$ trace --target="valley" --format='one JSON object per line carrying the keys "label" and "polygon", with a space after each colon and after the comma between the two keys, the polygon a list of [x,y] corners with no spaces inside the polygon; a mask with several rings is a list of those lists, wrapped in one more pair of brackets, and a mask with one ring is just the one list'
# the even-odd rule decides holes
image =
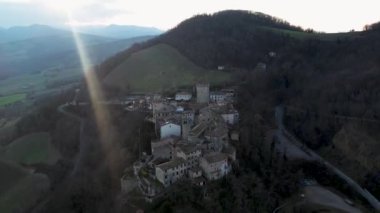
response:
{"label": "valley", "polygon": [[[380,110],[379,29],[375,23],[362,31],[339,33],[322,33],[292,25],[286,21],[261,13],[236,10],[229,10],[208,14],[197,15],[180,23],[165,33],[120,39],[117,27],[110,33],[86,34],[100,29],[83,28],[81,35],[88,58],[81,58],[70,35],[42,37],[0,44],[0,49],[7,52],[0,61],[1,68],[0,87],[0,170],[2,174],[0,188],[0,210],[36,212],[124,212],[129,211],[160,212],[379,212],[380,184],[378,159]],[[82,61],[91,61],[91,71],[83,75]]]}

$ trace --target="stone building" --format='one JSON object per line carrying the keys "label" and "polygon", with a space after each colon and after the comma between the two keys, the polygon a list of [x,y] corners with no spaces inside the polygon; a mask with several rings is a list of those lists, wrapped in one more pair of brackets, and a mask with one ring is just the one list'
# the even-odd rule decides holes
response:
{"label": "stone building", "polygon": [[185,176],[187,169],[185,160],[181,158],[176,158],[168,162],[157,165],[156,164],[155,172],[157,180],[161,183],[166,187],[167,187],[174,183],[180,179],[184,176]]}
{"label": "stone building", "polygon": [[200,83],[196,84],[196,91],[197,99],[197,103],[209,103],[210,94],[209,89],[209,84],[207,83]]}
{"label": "stone building", "polygon": [[230,172],[231,168],[228,161],[228,155],[223,153],[216,152],[212,152],[204,156],[200,159],[200,166],[202,169],[205,176],[208,180],[216,180],[221,178],[226,175]]}

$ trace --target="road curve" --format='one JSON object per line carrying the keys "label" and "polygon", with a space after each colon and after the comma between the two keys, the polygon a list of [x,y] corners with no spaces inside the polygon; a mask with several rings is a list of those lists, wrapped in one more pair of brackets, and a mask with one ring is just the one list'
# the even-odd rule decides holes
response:
{"label": "road curve", "polygon": [[333,172],[342,179],[355,191],[360,194],[363,198],[367,200],[370,205],[379,212],[380,212],[380,203],[376,197],[372,195],[369,191],[363,188],[356,182],[351,178],[345,174],[340,170],[336,167],[331,164],[319,155],[309,148],[301,143],[298,139],[287,130],[286,129],[283,123],[284,111],[284,107],[278,105],[275,109],[275,117],[276,123],[281,133],[286,135],[292,140],[288,140],[290,141],[295,145],[315,159],[324,164],[329,170]]}

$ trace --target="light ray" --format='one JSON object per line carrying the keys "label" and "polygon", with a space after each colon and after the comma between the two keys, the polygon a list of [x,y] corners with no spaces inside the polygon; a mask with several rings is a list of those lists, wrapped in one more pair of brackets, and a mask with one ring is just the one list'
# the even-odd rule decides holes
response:
{"label": "light ray", "polygon": [[[111,141],[113,137],[110,119],[110,115],[106,105],[101,104],[100,101],[106,100],[103,98],[105,98],[98,79],[90,59],[88,56],[86,49],[80,36],[75,27],[70,25],[72,33],[80,59],[81,64],[92,108],[95,118],[97,129],[99,134],[99,138],[102,145],[103,150],[106,156],[106,160],[111,163],[111,168],[112,175],[116,175],[114,168],[117,163],[113,157],[114,153],[118,151],[113,145]],[[68,17],[69,21],[73,20],[70,13],[68,13]]]}

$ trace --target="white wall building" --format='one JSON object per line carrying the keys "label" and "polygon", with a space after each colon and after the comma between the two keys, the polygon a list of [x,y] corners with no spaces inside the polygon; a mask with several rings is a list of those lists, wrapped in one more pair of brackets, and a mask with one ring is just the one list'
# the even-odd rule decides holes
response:
{"label": "white wall building", "polygon": [[204,156],[200,159],[200,166],[202,169],[204,174],[208,180],[216,180],[221,178],[230,172],[231,168],[228,161],[228,155],[221,153],[217,152],[213,152]]}
{"label": "white wall building", "polygon": [[188,92],[178,92],[177,94],[176,92],[175,99],[177,101],[190,101],[192,98],[192,94]]}
{"label": "white wall building", "polygon": [[180,137],[181,135],[181,125],[175,123],[170,121],[168,121],[161,124],[160,125],[160,138],[163,139],[172,136],[176,136]]}
{"label": "white wall building", "polygon": [[218,91],[214,91],[216,92],[210,92],[210,101],[213,102],[219,103],[222,102],[226,101],[227,95],[226,97],[226,93]]}
{"label": "white wall building", "polygon": [[232,109],[222,113],[221,115],[226,123],[230,125],[233,125],[238,123],[239,121],[239,114],[237,110]]}
{"label": "white wall building", "polygon": [[177,158],[170,161],[156,166],[155,171],[157,180],[162,183],[165,187],[167,187],[174,183],[184,176],[186,173],[187,168],[186,167],[185,162],[186,161],[181,158]]}

